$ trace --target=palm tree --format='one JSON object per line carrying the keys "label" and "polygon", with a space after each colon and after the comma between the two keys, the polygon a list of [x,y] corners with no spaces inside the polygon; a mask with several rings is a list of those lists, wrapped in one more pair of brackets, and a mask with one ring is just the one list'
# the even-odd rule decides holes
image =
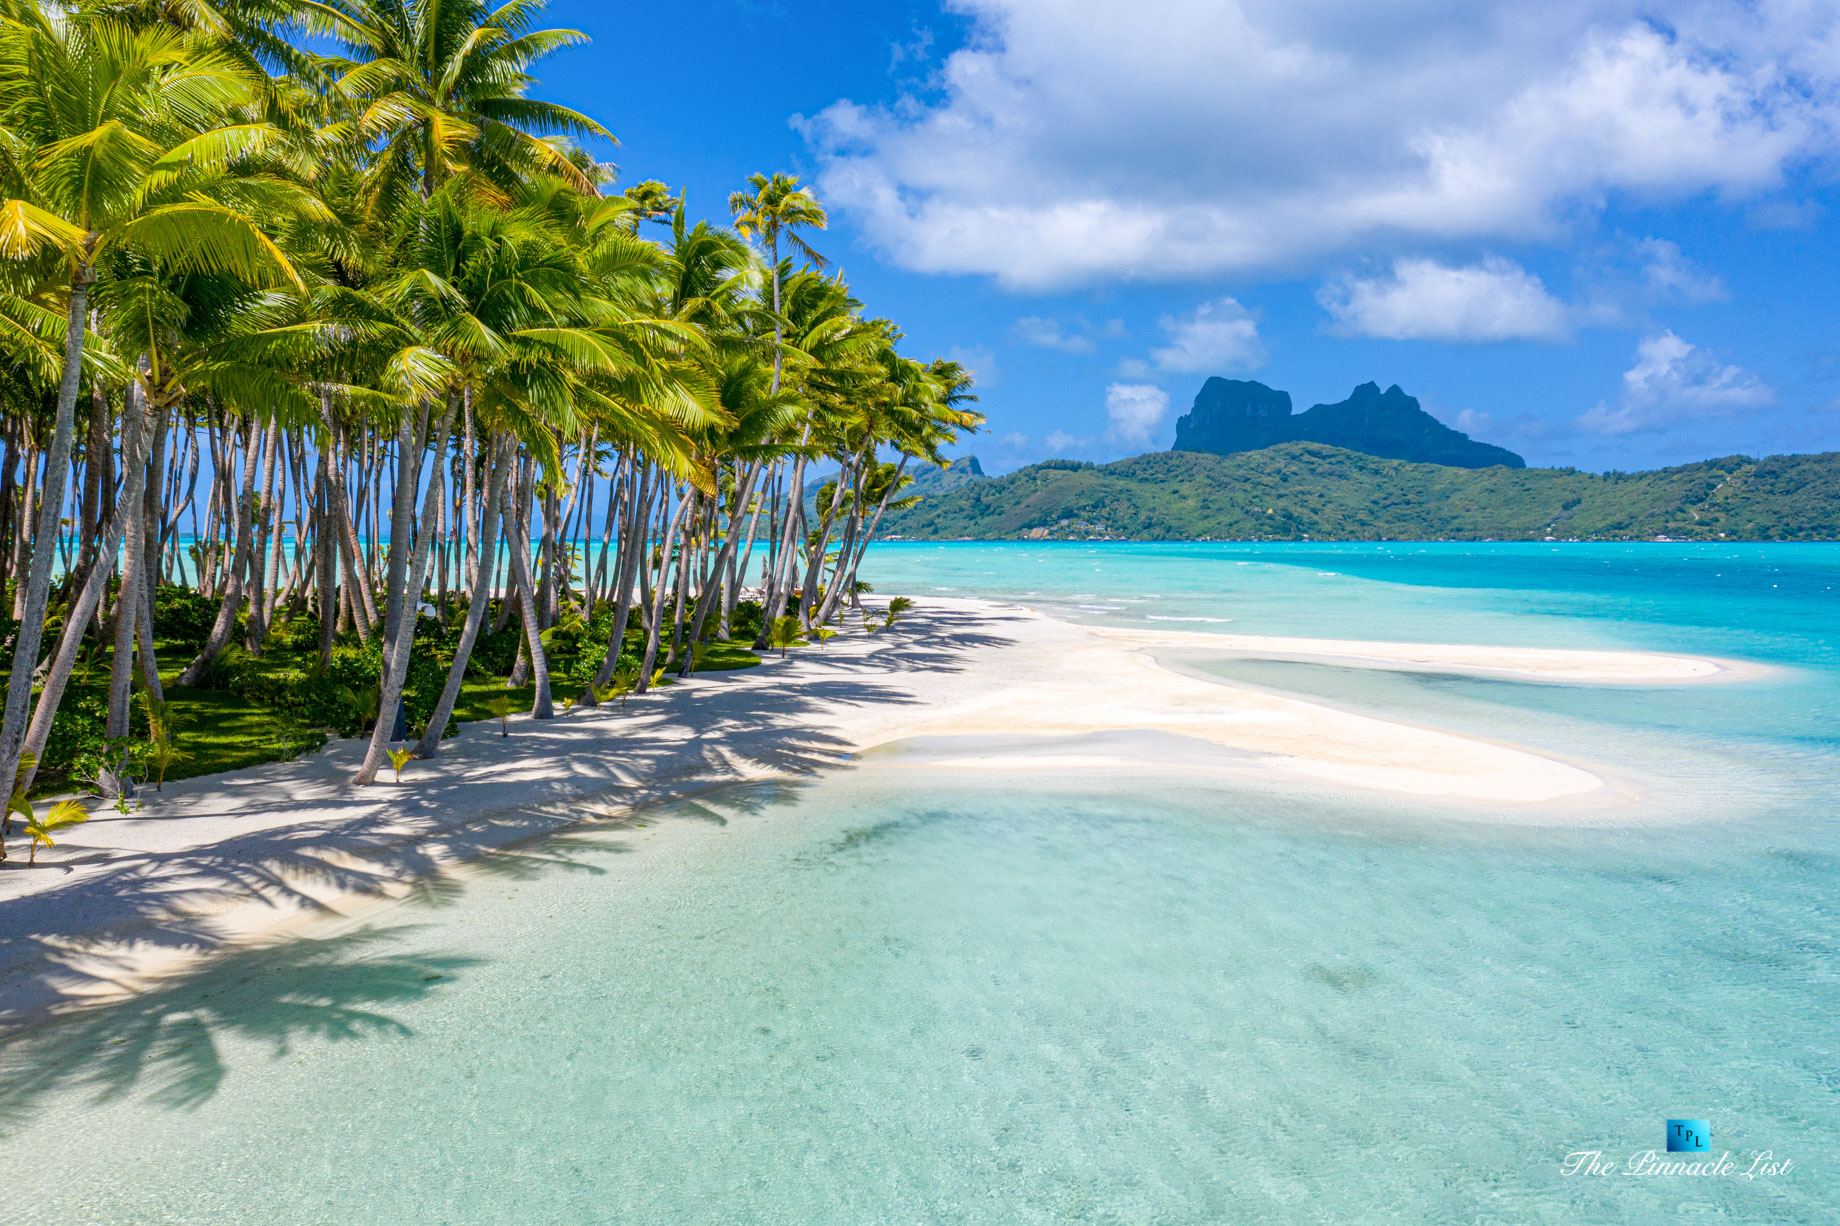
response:
{"label": "palm tree", "polygon": [[56,843],[52,836],[56,832],[90,820],[90,813],[75,799],[66,799],[55,804],[43,818],[28,818],[24,828],[26,833],[32,841],[28,861],[28,866],[35,866],[36,851],[42,846],[51,847]]}
{"label": "palm tree", "polygon": [[[389,0],[318,0],[306,9],[309,24],[341,41],[351,57],[338,67],[338,92],[359,108],[348,136],[367,151],[359,192],[364,214],[374,221],[402,213],[417,195],[426,205],[449,180],[462,180],[474,196],[503,204],[535,175],[556,175],[592,193],[595,181],[563,145],[541,138],[539,132],[611,137],[597,122],[566,107],[526,97],[530,65],[559,49],[587,41],[579,31],[532,28],[543,0],[514,0],[494,10],[474,0],[426,4]],[[386,576],[384,712],[355,782],[368,785],[381,765],[390,733],[394,733],[415,630],[415,606],[400,599],[408,573],[417,573],[429,546],[432,514],[416,518],[413,505],[429,434],[402,415],[398,436],[398,475]],[[439,214],[416,214],[415,257],[405,268],[412,276],[426,270],[421,258],[441,252],[434,230]],[[434,454],[442,456],[461,400],[456,385],[446,395]],[[438,470],[424,505],[429,513],[439,506]],[[546,684],[540,684],[536,715],[551,714]],[[410,544],[410,527],[417,522],[423,527]],[[426,308],[431,296],[420,292],[417,306]]]}
{"label": "palm tree", "polygon": [[801,642],[799,638],[800,628],[797,617],[792,615],[787,615],[775,619],[768,628],[769,646],[780,649],[783,660],[786,656],[788,648]]}
{"label": "palm tree", "polygon": [[594,186],[563,145],[541,138],[541,132],[613,138],[598,122],[569,108],[524,96],[533,80],[528,71],[535,62],[565,47],[587,43],[587,37],[577,30],[532,28],[546,6],[544,0],[513,0],[495,9],[475,0],[416,3],[405,0],[314,0],[300,7],[307,24],[343,43],[348,59],[333,62],[337,91],[361,108],[350,126],[350,136],[371,151],[361,191],[368,215],[387,216],[404,206],[415,191],[426,199],[451,177],[468,173],[507,196],[531,175],[548,174],[573,180],[582,191]]}
{"label": "palm tree", "polygon": [[7,198],[0,206],[0,258],[58,267],[64,285],[65,345],[33,557],[0,736],[0,778],[13,772],[21,752],[50,583],[74,432],[74,410],[83,368],[90,292],[101,261],[120,252],[178,271],[222,272],[257,281],[298,275],[255,218],[312,212],[313,200],[294,183],[262,172],[284,137],[271,123],[249,122],[242,110],[256,98],[255,80],[236,56],[168,27],[131,28],[102,15],[80,12],[59,16],[30,5],[0,19],[0,119],[8,152],[0,172]]}
{"label": "palm tree", "polygon": [[147,764],[156,771],[156,791],[163,791],[164,775],[170,767],[191,760],[191,755],[181,750],[169,740],[155,740],[146,748],[145,755]]}
{"label": "palm tree", "polygon": [[[900,331],[863,310],[802,236],[826,225],[822,207],[788,175],[756,176],[732,202],[737,230],[691,221],[680,197],[653,179],[609,196],[612,173],[555,135],[606,135],[588,118],[531,98],[531,66],[580,35],[539,28],[542,0],[491,7],[472,0],[101,0],[64,7],[0,0],[0,584],[14,583],[15,648],[0,745],[23,797],[78,660],[113,651],[106,734],[126,732],[137,656],[151,716],[162,697],[151,628],[157,584],[184,583],[216,611],[181,682],[204,681],[238,630],[251,656],[299,650],[283,626],[318,605],[318,678],[328,675],[350,634],[384,657],[375,682],[350,698],[372,739],[358,782],[374,779],[399,731],[423,598],[450,624],[449,591],[469,604],[439,703],[416,748],[433,754],[459,700],[476,642],[520,616],[518,682],[535,684],[534,717],[552,713],[546,644],[574,600],[573,558],[606,483],[600,562],[585,580],[585,617],[613,615],[605,660],[580,702],[643,691],[663,679],[658,657],[693,671],[715,615],[725,636],[759,537],[769,552],[767,639],[799,589],[798,621],[828,628],[884,509],[898,505],[909,460],[933,461],[970,416],[952,416],[950,380],[896,352]],[[805,465],[826,456],[843,465],[807,532],[802,511]],[[168,729],[154,728],[149,760],[160,775],[180,758]],[[305,29],[343,44],[332,58],[287,41]],[[174,544],[189,509],[195,566]],[[629,649],[629,614],[639,593],[641,647]]]}
{"label": "palm tree", "polygon": [[[781,382],[783,333],[781,241],[785,242],[820,270],[826,262],[798,232],[802,229],[827,229],[828,214],[807,189],[799,188],[797,177],[775,172],[772,176],[756,173],[749,177],[750,192],[732,192],[729,205],[743,238],[758,232],[767,246],[773,328],[773,375],[771,393],[777,394]],[[787,504],[789,510],[779,552],[781,572],[790,560],[794,516],[789,512],[802,501],[804,464],[802,455],[795,463]],[[766,618],[769,625],[784,607],[782,573],[776,572],[769,591]],[[801,447],[810,441],[809,423],[798,440]]]}

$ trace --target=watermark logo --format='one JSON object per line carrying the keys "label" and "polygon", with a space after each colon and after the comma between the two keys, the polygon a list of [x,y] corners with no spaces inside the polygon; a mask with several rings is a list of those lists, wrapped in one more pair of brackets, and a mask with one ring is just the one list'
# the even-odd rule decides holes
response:
{"label": "watermark logo", "polygon": [[1709,1151],[1710,1129],[1708,1120],[1670,1119],[1666,1121],[1666,1152],[1697,1153]]}
{"label": "watermark logo", "polygon": [[1666,1158],[1661,1151],[1652,1149],[1636,1152],[1624,1162],[1606,1158],[1602,1150],[1579,1150],[1565,1155],[1560,1172],[1565,1177],[1652,1176],[1691,1176],[1741,1179],[1747,1181],[1789,1174],[1795,1167],[1792,1158],[1777,1158],[1771,1150],[1749,1151],[1748,1160],[1735,1158],[1729,1149],[1713,1160],[1710,1155],[1711,1132],[1708,1120],[1670,1119],[1665,1120],[1666,1154],[1707,1154],[1705,1159]]}

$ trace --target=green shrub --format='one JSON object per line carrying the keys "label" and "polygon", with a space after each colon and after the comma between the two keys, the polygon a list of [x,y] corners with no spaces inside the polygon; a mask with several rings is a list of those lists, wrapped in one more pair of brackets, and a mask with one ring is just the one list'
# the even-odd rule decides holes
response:
{"label": "green shrub", "polygon": [[738,602],[731,617],[731,636],[736,640],[757,638],[760,634],[764,623],[764,608],[759,601],[743,600]]}
{"label": "green shrub", "polygon": [[154,623],[155,637],[187,651],[196,652],[204,646],[217,614],[218,602],[208,598],[188,587],[164,585],[158,588],[155,596]]}
{"label": "green shrub", "polygon": [[504,629],[496,633],[491,633],[491,617],[495,615],[496,609],[487,613],[487,621],[477,637],[468,665],[468,674],[476,678],[501,677],[509,673],[513,667],[523,633],[521,625],[515,617]]}
{"label": "green shrub", "polygon": [[107,712],[106,698],[90,694],[67,693],[54,718],[41,760],[37,786],[42,787],[48,782],[73,780],[90,777],[108,764],[108,747],[105,735]]}

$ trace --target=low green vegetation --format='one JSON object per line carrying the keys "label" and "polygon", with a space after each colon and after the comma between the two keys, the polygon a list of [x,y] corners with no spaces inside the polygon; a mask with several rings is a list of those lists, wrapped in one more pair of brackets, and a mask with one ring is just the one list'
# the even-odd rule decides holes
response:
{"label": "low green vegetation", "polygon": [[1377,540],[1654,539],[1830,540],[1840,538],[1840,453],[1752,458],[1735,456],[1647,472],[1594,474],[1571,469],[1458,468],[1390,460],[1314,443],[1289,443],[1228,456],[1188,452],[1153,453],[1105,465],[1050,460],[999,478],[980,480],[886,517],[883,535],[898,539]]}
{"label": "low green vegetation", "polygon": [[[37,797],[93,784],[104,770],[124,774],[159,791],[165,782],[284,760],[317,750],[331,737],[364,735],[377,719],[378,639],[366,646],[350,633],[336,641],[328,668],[317,668],[318,622],[310,609],[274,626],[260,657],[233,646],[221,653],[201,687],[178,687],[177,674],[209,629],[209,619],[198,617],[198,597],[186,588],[161,588],[154,615],[165,701],[151,702],[138,690],[127,738],[106,738],[108,655],[99,649],[75,668],[30,792]],[[446,733],[472,721],[498,720],[503,732],[510,716],[533,709],[534,685],[508,686],[522,636],[514,618],[502,631],[489,632],[499,604],[493,600]],[[404,713],[411,730],[418,733],[432,713],[464,619],[465,605],[455,601],[446,620],[424,615],[417,624],[416,651],[404,692]],[[606,605],[594,617],[559,620],[547,644],[553,685],[570,693],[586,689],[605,657],[614,611]],[[715,641],[699,644],[698,669],[720,671],[758,666],[760,659],[743,641]],[[630,614],[622,666],[628,692],[644,646],[644,628],[636,611]],[[737,628],[758,626],[757,608],[744,604],[738,611]]]}

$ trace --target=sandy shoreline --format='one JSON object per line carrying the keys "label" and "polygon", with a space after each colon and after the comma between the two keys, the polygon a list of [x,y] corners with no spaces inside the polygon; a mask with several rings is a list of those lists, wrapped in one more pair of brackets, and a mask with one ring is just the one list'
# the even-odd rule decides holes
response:
{"label": "sandy shoreline", "polygon": [[[716,785],[810,773],[872,748],[915,737],[952,738],[962,751],[931,759],[931,766],[1020,770],[1031,763],[1014,738],[1071,738],[1123,732],[1175,735],[1189,746],[1168,765],[1495,806],[1556,822],[1537,807],[1556,800],[1618,800],[1603,778],[1581,765],[1499,743],[1174,672],[1154,661],[1157,648],[1490,675],[1571,684],[1668,684],[1730,679],[1743,671],[1725,662],[1673,655],[1345,642],[1090,628],[1059,621],[1012,604],[930,598],[895,630],[873,637],[853,633],[741,672],[712,674],[611,709],[514,722],[507,738],[493,724],[469,724],[434,761],[410,764],[401,782],[354,790],[346,783],[363,747],[345,740],[303,760],[171,784],[132,816],[103,809],[27,871],[20,856],[0,871],[0,1032],[81,1002],[123,994],[225,947],[284,935],[289,928],[377,899],[397,897],[490,851]],[[1130,757],[1087,757],[1084,769],[1132,768]]]}
{"label": "sandy shoreline", "polygon": [[1250,658],[1469,675],[1554,684],[1623,685],[1649,686],[1753,679],[1763,673],[1762,668],[1740,662],[1677,654],[1615,650],[1555,649],[1323,639],[1093,627],[1094,632],[1106,638],[1152,648],[1184,645],[1206,649],[1209,653]]}

